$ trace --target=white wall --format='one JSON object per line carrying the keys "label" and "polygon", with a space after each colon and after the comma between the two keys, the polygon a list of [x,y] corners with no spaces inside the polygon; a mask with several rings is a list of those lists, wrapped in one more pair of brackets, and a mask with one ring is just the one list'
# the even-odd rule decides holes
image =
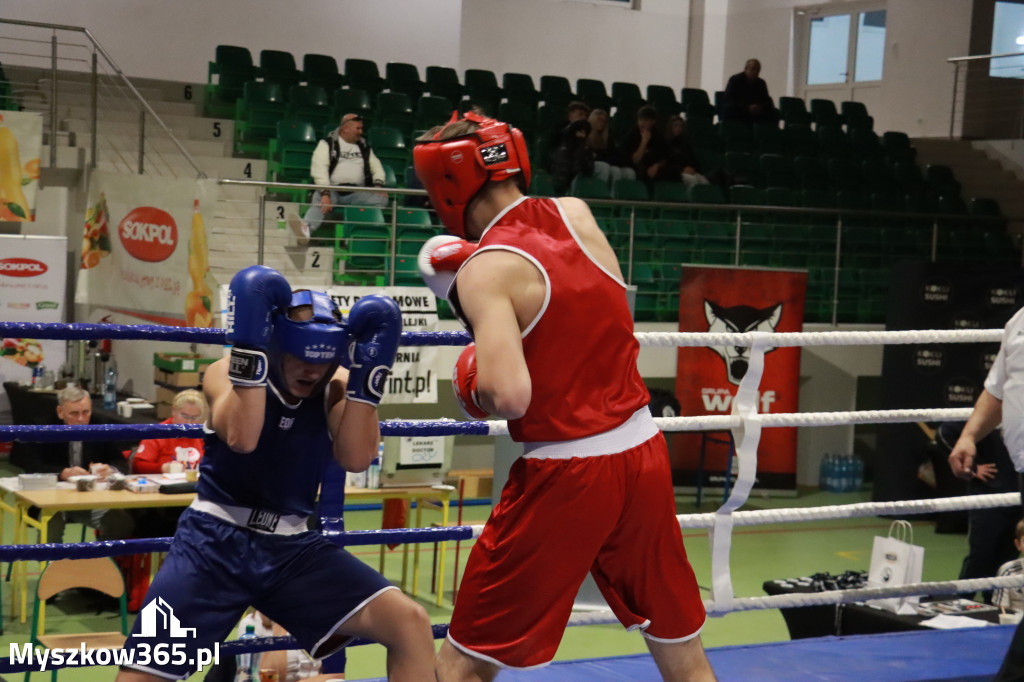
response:
{"label": "white wall", "polygon": [[498,73],[519,72],[541,75],[564,75],[574,86],[577,78],[595,78],[604,81],[608,87],[615,81],[635,82],[643,89],[649,84],[666,84],[679,91],[685,81],[689,6],[688,0],[644,0],[642,11],[606,5],[560,0],[468,0],[463,3],[460,59],[463,66],[491,69]]}
{"label": "white wall", "polygon": [[[248,47],[257,61],[260,49],[290,50],[301,67],[302,54],[316,53],[334,56],[341,66],[345,57],[375,59],[382,70],[387,61],[402,61],[421,64],[457,65],[459,56],[459,37],[462,0],[372,0],[302,0],[298,3],[279,0],[176,0],[172,2],[109,0],[6,0],[0,17],[86,27],[129,76],[204,83],[217,43]],[[16,35],[17,28],[0,27],[0,36]],[[5,54],[4,62],[18,63]]]}

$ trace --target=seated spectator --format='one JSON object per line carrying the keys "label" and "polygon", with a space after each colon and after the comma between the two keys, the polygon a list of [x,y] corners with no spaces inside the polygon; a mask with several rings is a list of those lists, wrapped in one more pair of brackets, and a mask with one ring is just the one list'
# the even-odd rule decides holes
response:
{"label": "seated spectator", "polygon": [[566,126],[559,145],[553,154],[550,172],[553,186],[556,192],[560,195],[568,193],[572,180],[578,175],[589,176],[594,175],[595,162],[593,150],[589,147],[588,136],[590,129],[590,125],[586,119],[575,121]]}
{"label": "seated spectator", "polygon": [[[22,450],[18,462],[12,462],[28,473],[55,473],[62,482],[74,476],[92,474],[99,476],[101,480],[119,471],[125,462],[120,449],[111,441],[71,441],[51,443],[32,443]],[[67,522],[81,523],[100,531],[105,541],[129,538],[135,525],[132,517],[125,509],[97,509],[63,512],[54,515],[47,528],[47,541],[53,543],[63,542],[64,530]],[[80,427],[91,423],[92,401],[90,396],[82,387],[70,386],[58,391],[56,414],[60,424]],[[38,517],[38,509],[34,509],[34,516]]]}
{"label": "seated spectator", "polygon": [[636,173],[609,135],[609,117],[607,111],[600,109],[594,109],[590,114],[588,120],[592,129],[588,139],[595,156],[595,175],[608,180],[610,185],[620,179],[636,179]]}
{"label": "seated spectator", "polygon": [[722,99],[719,117],[724,120],[731,119],[741,120],[751,125],[758,122],[778,122],[779,116],[764,80],[760,78],[761,65],[758,59],[748,59],[743,71],[730,77],[727,83]]}
{"label": "seated spectator", "polygon": [[555,125],[550,133],[549,137],[547,161],[550,163],[551,157],[555,151],[563,141],[563,134],[565,130],[571,123],[587,119],[590,113],[590,107],[583,102],[575,101],[567,104],[566,118]]}
{"label": "seated spectator", "polygon": [[640,108],[637,113],[637,124],[625,136],[622,143],[622,152],[627,155],[638,177],[650,184],[657,181],[681,181],[679,168],[675,167],[669,159],[669,149],[664,135],[657,125],[657,109],[648,105]]}
{"label": "seated spectator", "polygon": [[[1020,613],[1024,611],[1024,586],[1015,588],[998,588],[993,592],[992,603],[1004,609]],[[1019,575],[1024,572],[1024,561],[1019,557],[1005,563],[999,568],[996,577],[1005,577]],[[1024,519],[1016,524],[1015,531],[1014,545],[1018,553],[1024,554]]]}
{"label": "seated spectator", "polygon": [[699,184],[709,184],[709,180],[699,172],[699,164],[691,144],[684,119],[677,115],[673,115],[669,119],[666,131],[666,139],[670,165],[680,169],[681,180],[688,189]]}
{"label": "seated spectator", "polygon": [[356,187],[384,187],[386,175],[383,166],[363,136],[364,126],[362,116],[349,112],[342,117],[339,127],[318,143],[311,158],[310,175],[316,185],[334,185],[349,188],[344,190],[319,190],[315,193],[310,206],[302,220],[294,213],[288,215],[287,222],[302,244],[308,243],[311,237],[332,240],[333,235],[314,234],[326,219],[330,218],[334,207],[341,205],[368,205],[382,207],[388,206],[387,193],[352,189]]}
{"label": "seated spectator", "polygon": [[[203,453],[203,438],[183,437],[179,438],[149,439],[141,441],[132,459],[131,468],[133,474],[150,474],[169,473],[186,469],[197,469]],[[203,393],[194,389],[187,389],[176,394],[172,403],[172,416],[160,423],[167,424],[203,424],[208,416],[208,408]]]}

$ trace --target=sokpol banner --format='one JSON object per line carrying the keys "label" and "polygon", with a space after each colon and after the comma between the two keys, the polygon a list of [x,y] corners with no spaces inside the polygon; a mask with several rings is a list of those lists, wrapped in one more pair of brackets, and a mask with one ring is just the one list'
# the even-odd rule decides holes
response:
{"label": "sokpol banner", "polygon": [[[684,266],[681,279],[679,325],[680,332],[742,333],[747,332],[802,332],[807,275],[804,271],[703,266]],[[730,414],[737,389],[749,366],[749,348],[740,346],[680,347],[678,351],[676,389],[682,415]],[[672,458],[674,485],[692,487],[703,477],[704,486],[720,487],[724,480],[730,449],[728,432],[680,432],[672,434]],[[766,353],[757,407],[758,413],[788,413],[798,411],[800,348],[773,348]],[[794,490],[796,486],[796,456],[797,434],[795,428],[764,428],[759,442],[756,487],[760,489]]]}
{"label": "sokpol banner", "polygon": [[208,251],[203,212],[210,213],[217,196],[216,182],[212,180],[168,179],[97,172],[92,175],[81,250],[81,264],[75,302],[101,306],[117,311],[124,311],[159,324],[212,327],[213,290],[208,272]]}
{"label": "sokpol banner", "polygon": [[[438,355],[438,348],[433,346],[400,346],[388,382],[382,404],[437,403]],[[397,286],[389,287],[332,286],[325,289],[339,307],[343,315],[347,317],[352,307],[359,298],[372,294],[387,295],[397,302],[402,312],[403,332],[438,331],[437,301],[430,289],[425,287]],[[228,324],[226,312],[228,288],[226,284],[220,287],[220,307],[217,322],[226,328]],[[450,373],[450,367],[443,371]]]}
{"label": "sokpol banner", "polygon": [[[67,241],[65,237],[19,236],[0,236],[0,319],[10,322],[50,323],[66,321],[65,308]],[[66,359],[66,344],[60,340],[40,340],[28,338],[2,338],[0,342],[0,383],[8,381],[31,381],[34,369],[43,367],[57,374]],[[0,413],[10,409],[0,386]]]}
{"label": "sokpol banner", "polygon": [[41,114],[11,111],[0,111],[0,221],[29,222],[34,220],[36,196],[38,192],[43,123]]}

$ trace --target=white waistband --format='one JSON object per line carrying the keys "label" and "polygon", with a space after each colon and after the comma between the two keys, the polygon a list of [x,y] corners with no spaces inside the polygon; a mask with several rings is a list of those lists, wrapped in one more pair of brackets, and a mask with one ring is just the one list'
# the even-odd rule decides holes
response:
{"label": "white waistband", "polygon": [[234,525],[265,534],[291,535],[308,532],[307,519],[296,515],[282,516],[270,511],[221,504],[208,500],[195,498],[190,506],[194,510],[211,515]]}
{"label": "white waistband", "polygon": [[568,441],[550,442],[525,442],[523,458],[566,459],[577,457],[588,457],[615,454],[628,450],[645,442],[659,433],[647,406],[639,409],[623,424],[609,431],[596,435]]}

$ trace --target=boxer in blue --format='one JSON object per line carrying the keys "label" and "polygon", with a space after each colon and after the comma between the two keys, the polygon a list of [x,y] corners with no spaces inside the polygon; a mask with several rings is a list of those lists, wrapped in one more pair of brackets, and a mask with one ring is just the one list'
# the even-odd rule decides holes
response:
{"label": "boxer in blue", "polygon": [[[315,658],[323,659],[359,635],[387,647],[389,680],[432,680],[433,640],[427,612],[363,562],[306,527],[313,510],[324,466],[332,456],[346,471],[365,471],[377,452],[380,435],[377,407],[401,336],[401,313],[394,301],[384,296],[366,296],[355,303],[346,321],[326,293],[292,290],[283,276],[269,267],[253,266],[236,273],[229,287],[228,334],[232,355],[209,366],[203,385],[211,409],[195,502],[182,515],[168,556],[151,586],[125,649],[135,653],[134,661],[120,668],[118,682],[187,678],[196,668],[198,649],[211,649],[228,635],[250,604],[282,626]],[[159,645],[171,656],[153,656]]]}

